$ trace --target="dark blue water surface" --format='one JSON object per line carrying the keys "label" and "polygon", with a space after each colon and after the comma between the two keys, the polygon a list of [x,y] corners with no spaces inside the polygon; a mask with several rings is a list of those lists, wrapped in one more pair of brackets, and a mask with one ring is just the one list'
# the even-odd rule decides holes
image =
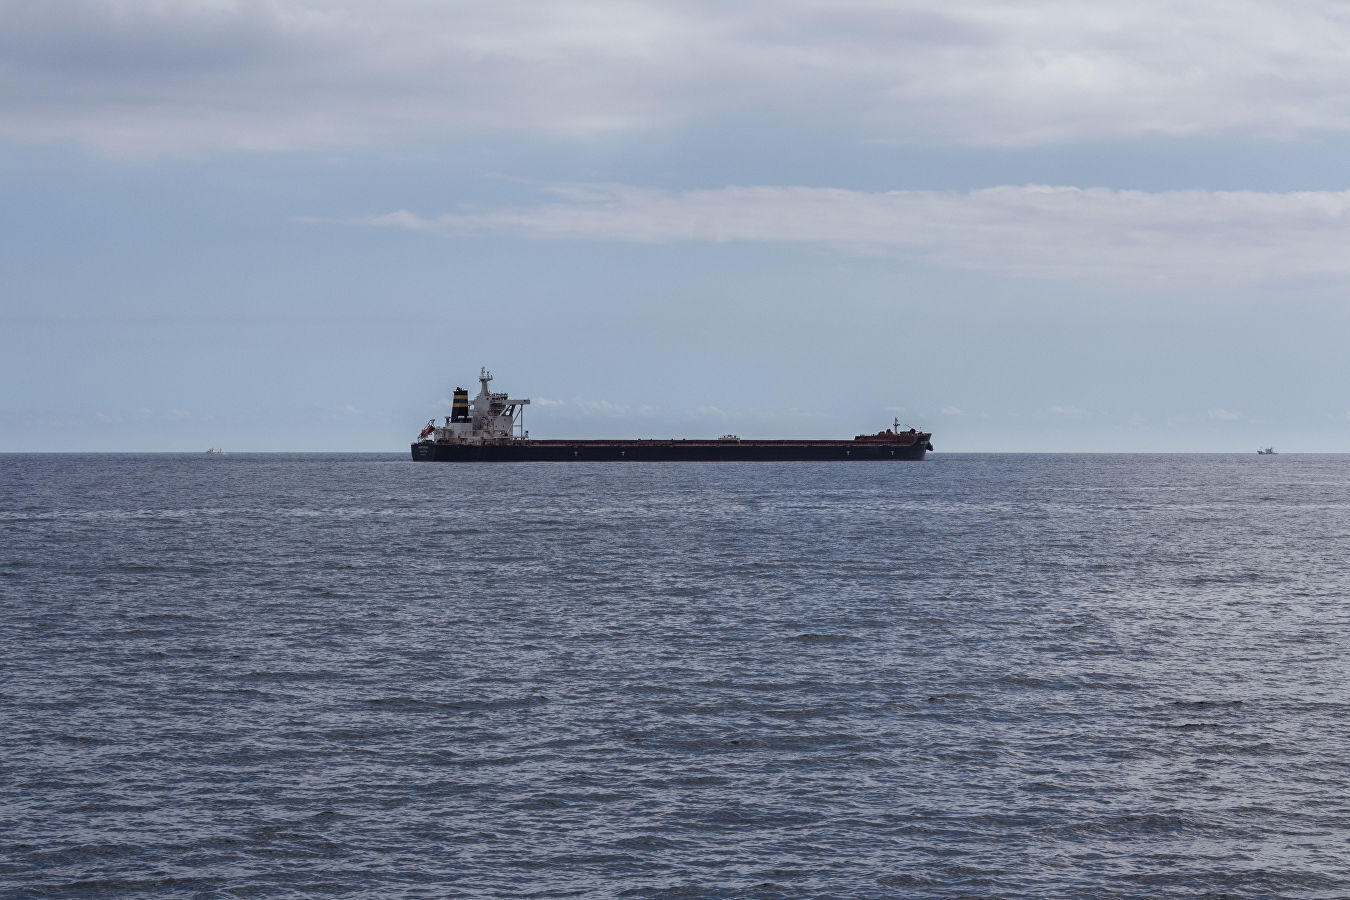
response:
{"label": "dark blue water surface", "polygon": [[415,465],[400,456],[0,456],[0,893],[7,896],[724,897],[1192,897],[1350,897],[1350,456],[936,456],[925,463]]}

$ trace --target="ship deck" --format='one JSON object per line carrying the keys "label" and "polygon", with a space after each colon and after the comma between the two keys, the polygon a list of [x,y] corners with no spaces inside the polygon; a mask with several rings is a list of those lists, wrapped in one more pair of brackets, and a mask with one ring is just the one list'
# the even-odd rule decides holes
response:
{"label": "ship deck", "polygon": [[728,440],[706,439],[583,439],[515,440],[510,442],[477,444],[420,442],[412,445],[412,458],[421,461],[732,461],[921,460],[925,458],[930,434],[919,433],[914,441],[835,440],[825,439],[748,439]]}

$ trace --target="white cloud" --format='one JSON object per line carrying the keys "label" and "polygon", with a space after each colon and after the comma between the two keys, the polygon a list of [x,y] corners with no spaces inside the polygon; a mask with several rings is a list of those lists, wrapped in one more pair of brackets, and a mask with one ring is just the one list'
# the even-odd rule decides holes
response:
{"label": "white cloud", "polygon": [[1220,408],[1209,410],[1207,414],[1210,420],[1221,421],[1235,421],[1241,418],[1240,414]]}
{"label": "white cloud", "polygon": [[962,416],[966,414],[962,409],[952,406],[946,406],[941,408],[940,412],[944,415],[951,416]]}
{"label": "white cloud", "polygon": [[564,401],[540,397],[534,397],[530,399],[532,404],[545,407],[558,406],[564,405]]}
{"label": "white cloud", "polygon": [[228,149],[266,150],[397,141],[478,131],[570,135],[649,130],[775,111],[780,118],[817,122],[883,139],[987,145],[1026,145],[1126,137],[1236,134],[1275,137],[1350,130],[1349,10],[1332,0],[1138,0],[1127,5],[1045,0],[917,0],[900,5],[886,0],[751,0],[735,4],[695,0],[499,0],[493,3],[339,0],[0,0],[0,135],[21,140],[73,140],[119,154]]}
{"label": "white cloud", "polygon": [[584,414],[617,417],[628,415],[630,408],[626,405],[616,404],[606,400],[592,400],[578,399],[572,404]]}
{"label": "white cloud", "polygon": [[1074,406],[1054,405],[1048,408],[1047,412],[1055,416],[1077,419],[1086,416],[1086,410]]}
{"label": "white cloud", "polygon": [[941,266],[1041,278],[1105,278],[1125,282],[1225,285],[1350,276],[1350,192],[1169,191],[1152,193],[1101,188],[1005,186],[962,192],[924,191],[868,192],[828,188],[760,186],[672,192],[620,185],[583,185],[554,188],[555,200],[531,206],[461,210],[426,219],[406,211],[363,219],[361,223],[454,234],[646,243],[715,242],[770,242],[826,245],[852,252],[894,254]]}

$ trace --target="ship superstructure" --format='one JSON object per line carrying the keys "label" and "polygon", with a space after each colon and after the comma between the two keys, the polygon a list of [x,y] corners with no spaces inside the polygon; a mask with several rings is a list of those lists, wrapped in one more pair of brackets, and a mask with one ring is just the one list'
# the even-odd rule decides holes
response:
{"label": "ship superstructure", "polygon": [[528,398],[511,398],[507,393],[491,392],[488,386],[494,376],[484,367],[479,371],[480,391],[471,402],[466,389],[455,387],[450,415],[445,417],[443,425],[437,426],[434,419],[430,420],[419,436],[419,441],[430,441],[438,445],[468,445],[501,444],[529,438],[523,426],[523,407],[531,403]]}
{"label": "ship superstructure", "polygon": [[859,435],[850,440],[742,439],[732,434],[713,439],[589,439],[533,440],[523,425],[523,408],[531,402],[488,390],[493,375],[485,367],[480,370],[480,391],[471,401],[465,388],[455,388],[450,414],[441,426],[431,419],[410,447],[414,461],[672,461],[923,460],[932,449],[931,434],[911,428],[902,432],[897,419],[891,428],[872,434]]}

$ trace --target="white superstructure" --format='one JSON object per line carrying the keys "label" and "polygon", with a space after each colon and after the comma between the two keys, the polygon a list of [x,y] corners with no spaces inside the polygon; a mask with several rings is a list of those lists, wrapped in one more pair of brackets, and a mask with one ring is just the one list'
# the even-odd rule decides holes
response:
{"label": "white superstructure", "polygon": [[437,426],[433,418],[423,430],[422,438],[432,437],[438,443],[467,444],[499,443],[529,438],[523,427],[523,406],[530,404],[530,399],[512,398],[506,393],[491,392],[488,386],[494,377],[484,366],[480,371],[480,392],[470,402],[464,389],[456,388],[450,416],[446,416],[443,425]]}

